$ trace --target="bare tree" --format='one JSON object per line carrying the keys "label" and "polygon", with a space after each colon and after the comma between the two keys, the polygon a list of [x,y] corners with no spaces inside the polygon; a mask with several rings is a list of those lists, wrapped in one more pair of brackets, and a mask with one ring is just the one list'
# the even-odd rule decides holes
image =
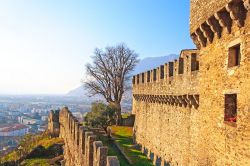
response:
{"label": "bare tree", "polygon": [[130,79],[130,75],[133,70],[138,62],[138,55],[134,51],[129,49],[125,44],[120,44],[113,47],[107,47],[104,51],[100,49],[95,49],[94,56],[92,56],[93,63],[86,65],[86,73],[90,78],[86,81],[84,83],[85,88],[88,89],[91,95],[98,95],[96,94],[102,95],[105,99],[116,111],[116,123],[120,125],[121,119],[121,102],[124,92],[130,88],[130,83],[128,82]]}

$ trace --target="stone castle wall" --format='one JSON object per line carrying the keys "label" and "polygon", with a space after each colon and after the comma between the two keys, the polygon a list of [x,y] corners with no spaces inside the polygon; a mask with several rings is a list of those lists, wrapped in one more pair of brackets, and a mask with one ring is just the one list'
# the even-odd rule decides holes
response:
{"label": "stone castle wall", "polygon": [[[142,147],[143,152],[148,154],[148,157],[152,159],[155,164],[164,163],[178,164],[183,165],[183,163],[189,163],[193,151],[197,148],[195,142],[190,142],[191,137],[198,137],[195,135],[197,126],[193,123],[199,111],[199,69],[196,67],[199,63],[199,57],[197,57],[198,51],[196,50],[182,50],[179,60],[165,64],[157,69],[134,76],[133,95],[133,112],[136,116],[136,119],[134,129],[137,143],[139,143]],[[196,56],[197,58],[192,60],[192,56]],[[170,74],[173,70],[173,76],[169,76]],[[182,62],[184,68],[180,68]],[[156,80],[153,79],[156,72]],[[148,81],[147,77],[150,77],[149,82]],[[143,76],[145,77],[143,82]]]}
{"label": "stone castle wall", "polygon": [[[213,1],[195,0],[191,0],[191,37],[199,50],[185,50],[181,52],[180,59],[163,65],[155,69],[137,75],[133,77],[133,112],[136,116],[134,130],[137,143],[142,145],[143,152],[147,153],[149,158],[153,159],[156,165],[169,163],[173,165],[250,165],[250,125],[249,121],[250,115],[250,95],[249,93],[250,87],[250,18],[248,0],[226,1]],[[237,94],[237,122],[229,122],[225,121],[225,94]],[[240,45],[240,65],[233,67],[228,67],[229,59],[229,49],[236,45]],[[184,63],[184,72],[179,72],[179,64]],[[173,74],[169,71],[169,66],[174,66]],[[197,63],[199,66],[196,70],[192,70]],[[195,61],[191,56],[197,54]]]}
{"label": "stone castle wall", "polygon": [[[64,158],[63,165],[68,166],[120,166],[119,161],[116,156],[108,156],[108,147],[104,146],[102,142],[97,140],[96,136],[86,127],[80,125],[78,121],[66,107],[59,112],[59,119],[53,118],[55,122],[59,120],[60,133],[59,136],[64,139]],[[52,121],[49,122],[48,126],[51,126]],[[52,133],[51,128],[48,128],[49,132]],[[53,112],[51,112],[50,116],[53,117]]]}

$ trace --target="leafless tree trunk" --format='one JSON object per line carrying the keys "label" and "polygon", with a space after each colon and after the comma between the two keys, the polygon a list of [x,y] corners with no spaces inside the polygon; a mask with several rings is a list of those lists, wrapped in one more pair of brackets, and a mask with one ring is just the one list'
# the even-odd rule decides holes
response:
{"label": "leafless tree trunk", "polygon": [[130,74],[133,70],[138,62],[138,55],[134,51],[129,49],[125,44],[121,44],[114,47],[106,47],[105,51],[97,48],[94,53],[94,56],[92,56],[93,62],[86,65],[86,72],[89,79],[84,82],[84,86],[88,89],[91,95],[96,95],[98,94],[103,96],[109,104],[113,106],[117,110],[116,115],[116,120],[119,125],[121,121],[121,102],[124,92],[130,88],[129,77],[130,79]]}

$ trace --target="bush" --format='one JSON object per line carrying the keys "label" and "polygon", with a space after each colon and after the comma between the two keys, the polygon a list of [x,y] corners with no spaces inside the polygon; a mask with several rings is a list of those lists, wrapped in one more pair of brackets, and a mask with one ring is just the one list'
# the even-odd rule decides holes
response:
{"label": "bush", "polygon": [[106,131],[107,131],[107,127],[114,124],[115,122],[115,109],[112,107],[101,102],[94,102],[93,104],[92,102],[91,112],[88,112],[85,117],[85,124],[92,127],[101,127]]}
{"label": "bush", "polygon": [[28,159],[33,158],[42,157],[46,156],[46,149],[41,145],[40,145],[36,147],[27,155],[26,159],[27,158]]}

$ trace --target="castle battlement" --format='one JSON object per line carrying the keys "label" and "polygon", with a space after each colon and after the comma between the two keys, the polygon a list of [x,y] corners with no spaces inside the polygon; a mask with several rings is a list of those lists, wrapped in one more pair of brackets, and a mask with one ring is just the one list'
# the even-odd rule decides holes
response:
{"label": "castle battlement", "polygon": [[53,126],[53,124],[57,124],[56,127],[49,127],[48,129],[51,134],[54,135],[53,132],[57,129],[56,131],[60,131],[59,137],[63,138],[64,142],[64,160],[62,164],[66,166],[116,166],[120,165],[118,160],[116,156],[108,156],[108,147],[104,146],[102,142],[97,140],[97,136],[90,130],[86,127],[81,125],[79,121],[75,118],[69,110],[65,107],[60,111],[51,111],[49,116],[50,118],[48,126]]}
{"label": "castle battlement", "polygon": [[182,106],[194,106],[197,108],[199,104],[198,82],[199,76],[199,59],[198,50],[183,50],[180,55],[179,59],[174,60],[173,62],[169,62],[160,66],[155,69],[150,70],[133,76],[133,95],[135,100],[140,100],[144,101],[157,102],[159,103],[164,102],[171,104]]}

